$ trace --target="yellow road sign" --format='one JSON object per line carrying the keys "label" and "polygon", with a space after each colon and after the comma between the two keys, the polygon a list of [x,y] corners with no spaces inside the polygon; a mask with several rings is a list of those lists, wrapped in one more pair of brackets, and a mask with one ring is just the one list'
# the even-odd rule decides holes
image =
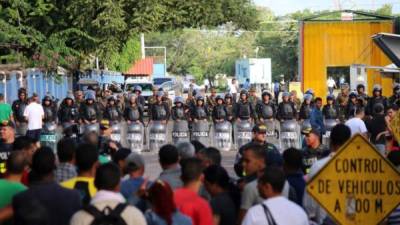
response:
{"label": "yellow road sign", "polygon": [[394,119],[392,120],[390,124],[390,128],[392,129],[392,132],[397,141],[400,142],[400,112],[397,112]]}
{"label": "yellow road sign", "polygon": [[400,173],[362,136],[358,134],[352,137],[307,184],[307,191],[330,215],[337,223],[345,225],[376,225],[386,217],[400,202]]}

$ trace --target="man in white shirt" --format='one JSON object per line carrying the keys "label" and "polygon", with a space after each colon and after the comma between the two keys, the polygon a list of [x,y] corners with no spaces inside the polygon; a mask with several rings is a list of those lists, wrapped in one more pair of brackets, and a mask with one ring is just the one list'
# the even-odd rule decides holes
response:
{"label": "man in white shirt", "polygon": [[284,171],[276,167],[268,167],[263,174],[258,180],[258,187],[259,193],[265,200],[260,204],[254,206],[249,209],[243,221],[242,225],[270,225],[274,224],[278,225],[282,224],[299,225],[307,225],[309,224],[307,216],[303,209],[295,203],[282,196],[282,192],[285,181],[285,176]]}
{"label": "man in white shirt", "polygon": [[229,87],[229,91],[231,95],[232,93],[233,99],[233,101],[236,102],[237,98],[237,94],[239,91],[239,86],[238,86],[236,78],[233,78],[231,82],[228,87]]}
{"label": "man in white shirt", "polygon": [[330,95],[332,95],[335,87],[336,87],[336,83],[334,79],[331,77],[329,77],[327,81],[328,90]]}
{"label": "man in white shirt", "polygon": [[38,96],[34,93],[29,104],[25,109],[24,114],[24,116],[28,122],[28,127],[26,135],[27,136],[37,141],[39,140],[41,131],[42,129],[42,121],[44,117],[44,111],[42,105],[38,103]]}
{"label": "man in white shirt", "polygon": [[352,118],[345,122],[345,126],[346,125],[349,127],[351,131],[351,135],[353,136],[358,133],[366,137],[367,137],[367,132],[368,132],[365,124],[363,120],[361,119],[363,119],[365,115],[364,108],[362,107],[357,107],[355,110],[355,117]]}

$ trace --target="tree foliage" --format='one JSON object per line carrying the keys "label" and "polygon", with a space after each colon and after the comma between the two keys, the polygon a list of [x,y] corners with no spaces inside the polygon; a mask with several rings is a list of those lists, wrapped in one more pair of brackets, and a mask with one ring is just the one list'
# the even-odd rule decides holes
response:
{"label": "tree foliage", "polygon": [[232,21],[240,28],[256,28],[257,22],[255,15],[256,11],[253,5],[246,0],[158,0],[71,0],[67,1],[61,0],[15,0],[11,1],[0,1],[0,55],[20,53],[28,60],[33,59],[33,64],[51,70],[57,65],[66,65],[72,63],[78,69],[83,69],[84,62],[93,61],[93,57],[99,57],[101,63],[104,67],[117,68],[126,68],[126,63],[117,63],[116,57],[122,57],[126,60],[130,60],[136,57],[132,50],[128,51],[124,48],[138,45],[130,38],[141,32],[167,31],[180,28],[190,28],[213,27]]}

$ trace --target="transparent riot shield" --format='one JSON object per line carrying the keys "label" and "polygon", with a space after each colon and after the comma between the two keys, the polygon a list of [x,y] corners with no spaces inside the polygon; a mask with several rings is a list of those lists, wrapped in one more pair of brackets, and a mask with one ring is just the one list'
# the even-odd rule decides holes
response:
{"label": "transparent riot shield", "polygon": [[232,139],[232,126],[230,122],[226,121],[222,122],[216,122],[214,125],[213,142],[213,146],[220,150],[226,151],[230,151],[231,150],[233,146]]}
{"label": "transparent riot shield", "polygon": [[267,130],[266,134],[266,138],[269,143],[273,143],[276,144],[278,140],[279,136],[278,128],[275,120],[273,119],[267,119],[265,120],[264,121],[264,125],[265,125]]}
{"label": "transparent riot shield", "polygon": [[179,142],[188,142],[190,141],[189,132],[188,122],[185,120],[179,120],[173,122],[172,133],[172,142],[173,144],[177,144]]}
{"label": "transparent riot shield", "polygon": [[326,131],[324,135],[323,133],[322,140],[322,144],[326,145],[324,146],[329,146],[330,142],[330,135],[332,128],[338,124],[338,121],[334,119],[327,119],[325,120],[324,121],[325,129]]}
{"label": "transparent riot shield", "polygon": [[57,133],[57,124],[54,122],[48,122],[44,124],[40,137],[40,140],[41,146],[44,146],[52,148],[53,151],[56,152],[56,147],[59,136]]}
{"label": "transparent riot shield", "polygon": [[16,127],[16,131],[15,133],[16,137],[23,136],[25,136],[27,131],[27,123],[23,122],[24,123],[18,123]]}
{"label": "transparent riot shield", "polygon": [[161,147],[167,143],[167,128],[166,124],[161,123],[161,121],[151,121],[148,127],[148,136],[147,134],[148,139],[147,144],[148,142],[148,150],[154,152],[158,152],[159,148]]}
{"label": "transparent riot shield", "polygon": [[210,129],[209,122],[206,120],[201,120],[203,121],[198,121],[193,123],[191,138],[192,140],[196,140],[200,142],[207,147],[210,146],[211,143],[210,138]]}
{"label": "transparent riot shield", "polygon": [[300,149],[300,127],[297,122],[296,120],[287,120],[280,123],[280,148],[282,152],[288,148],[292,147]]}
{"label": "transparent riot shield", "polygon": [[127,125],[127,139],[128,147],[132,150],[130,151],[140,152],[144,150],[144,127],[142,123],[140,122],[133,122]]}
{"label": "transparent riot shield", "polygon": [[246,144],[251,141],[252,137],[252,131],[253,125],[250,121],[244,120],[240,120],[242,121],[237,121],[234,126],[234,133],[235,147],[237,151],[242,145]]}
{"label": "transparent riot shield", "polygon": [[300,148],[306,147],[305,146],[306,144],[305,139],[305,135],[302,134],[301,131],[306,130],[304,129],[312,128],[312,126],[310,120],[311,119],[307,119],[305,120],[300,123]]}
{"label": "transparent riot shield", "polygon": [[81,125],[81,134],[85,135],[86,134],[91,132],[95,132],[95,133],[99,134],[99,124],[97,123],[93,123],[89,124],[85,124]]}
{"label": "transparent riot shield", "polygon": [[111,126],[112,131],[111,134],[111,140],[116,142],[121,143],[122,137],[122,128],[121,123],[117,122],[114,122]]}

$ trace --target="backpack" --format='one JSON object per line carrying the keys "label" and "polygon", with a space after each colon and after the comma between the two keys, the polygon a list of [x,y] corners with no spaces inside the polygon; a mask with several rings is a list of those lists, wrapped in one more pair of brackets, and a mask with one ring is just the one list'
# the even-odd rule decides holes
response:
{"label": "backpack", "polygon": [[94,217],[93,222],[92,220],[91,225],[128,225],[122,217],[121,214],[125,209],[127,206],[127,204],[120,203],[113,209],[112,209],[108,206],[103,209],[102,211],[98,210],[95,206],[91,205],[86,206],[84,209],[85,211]]}

